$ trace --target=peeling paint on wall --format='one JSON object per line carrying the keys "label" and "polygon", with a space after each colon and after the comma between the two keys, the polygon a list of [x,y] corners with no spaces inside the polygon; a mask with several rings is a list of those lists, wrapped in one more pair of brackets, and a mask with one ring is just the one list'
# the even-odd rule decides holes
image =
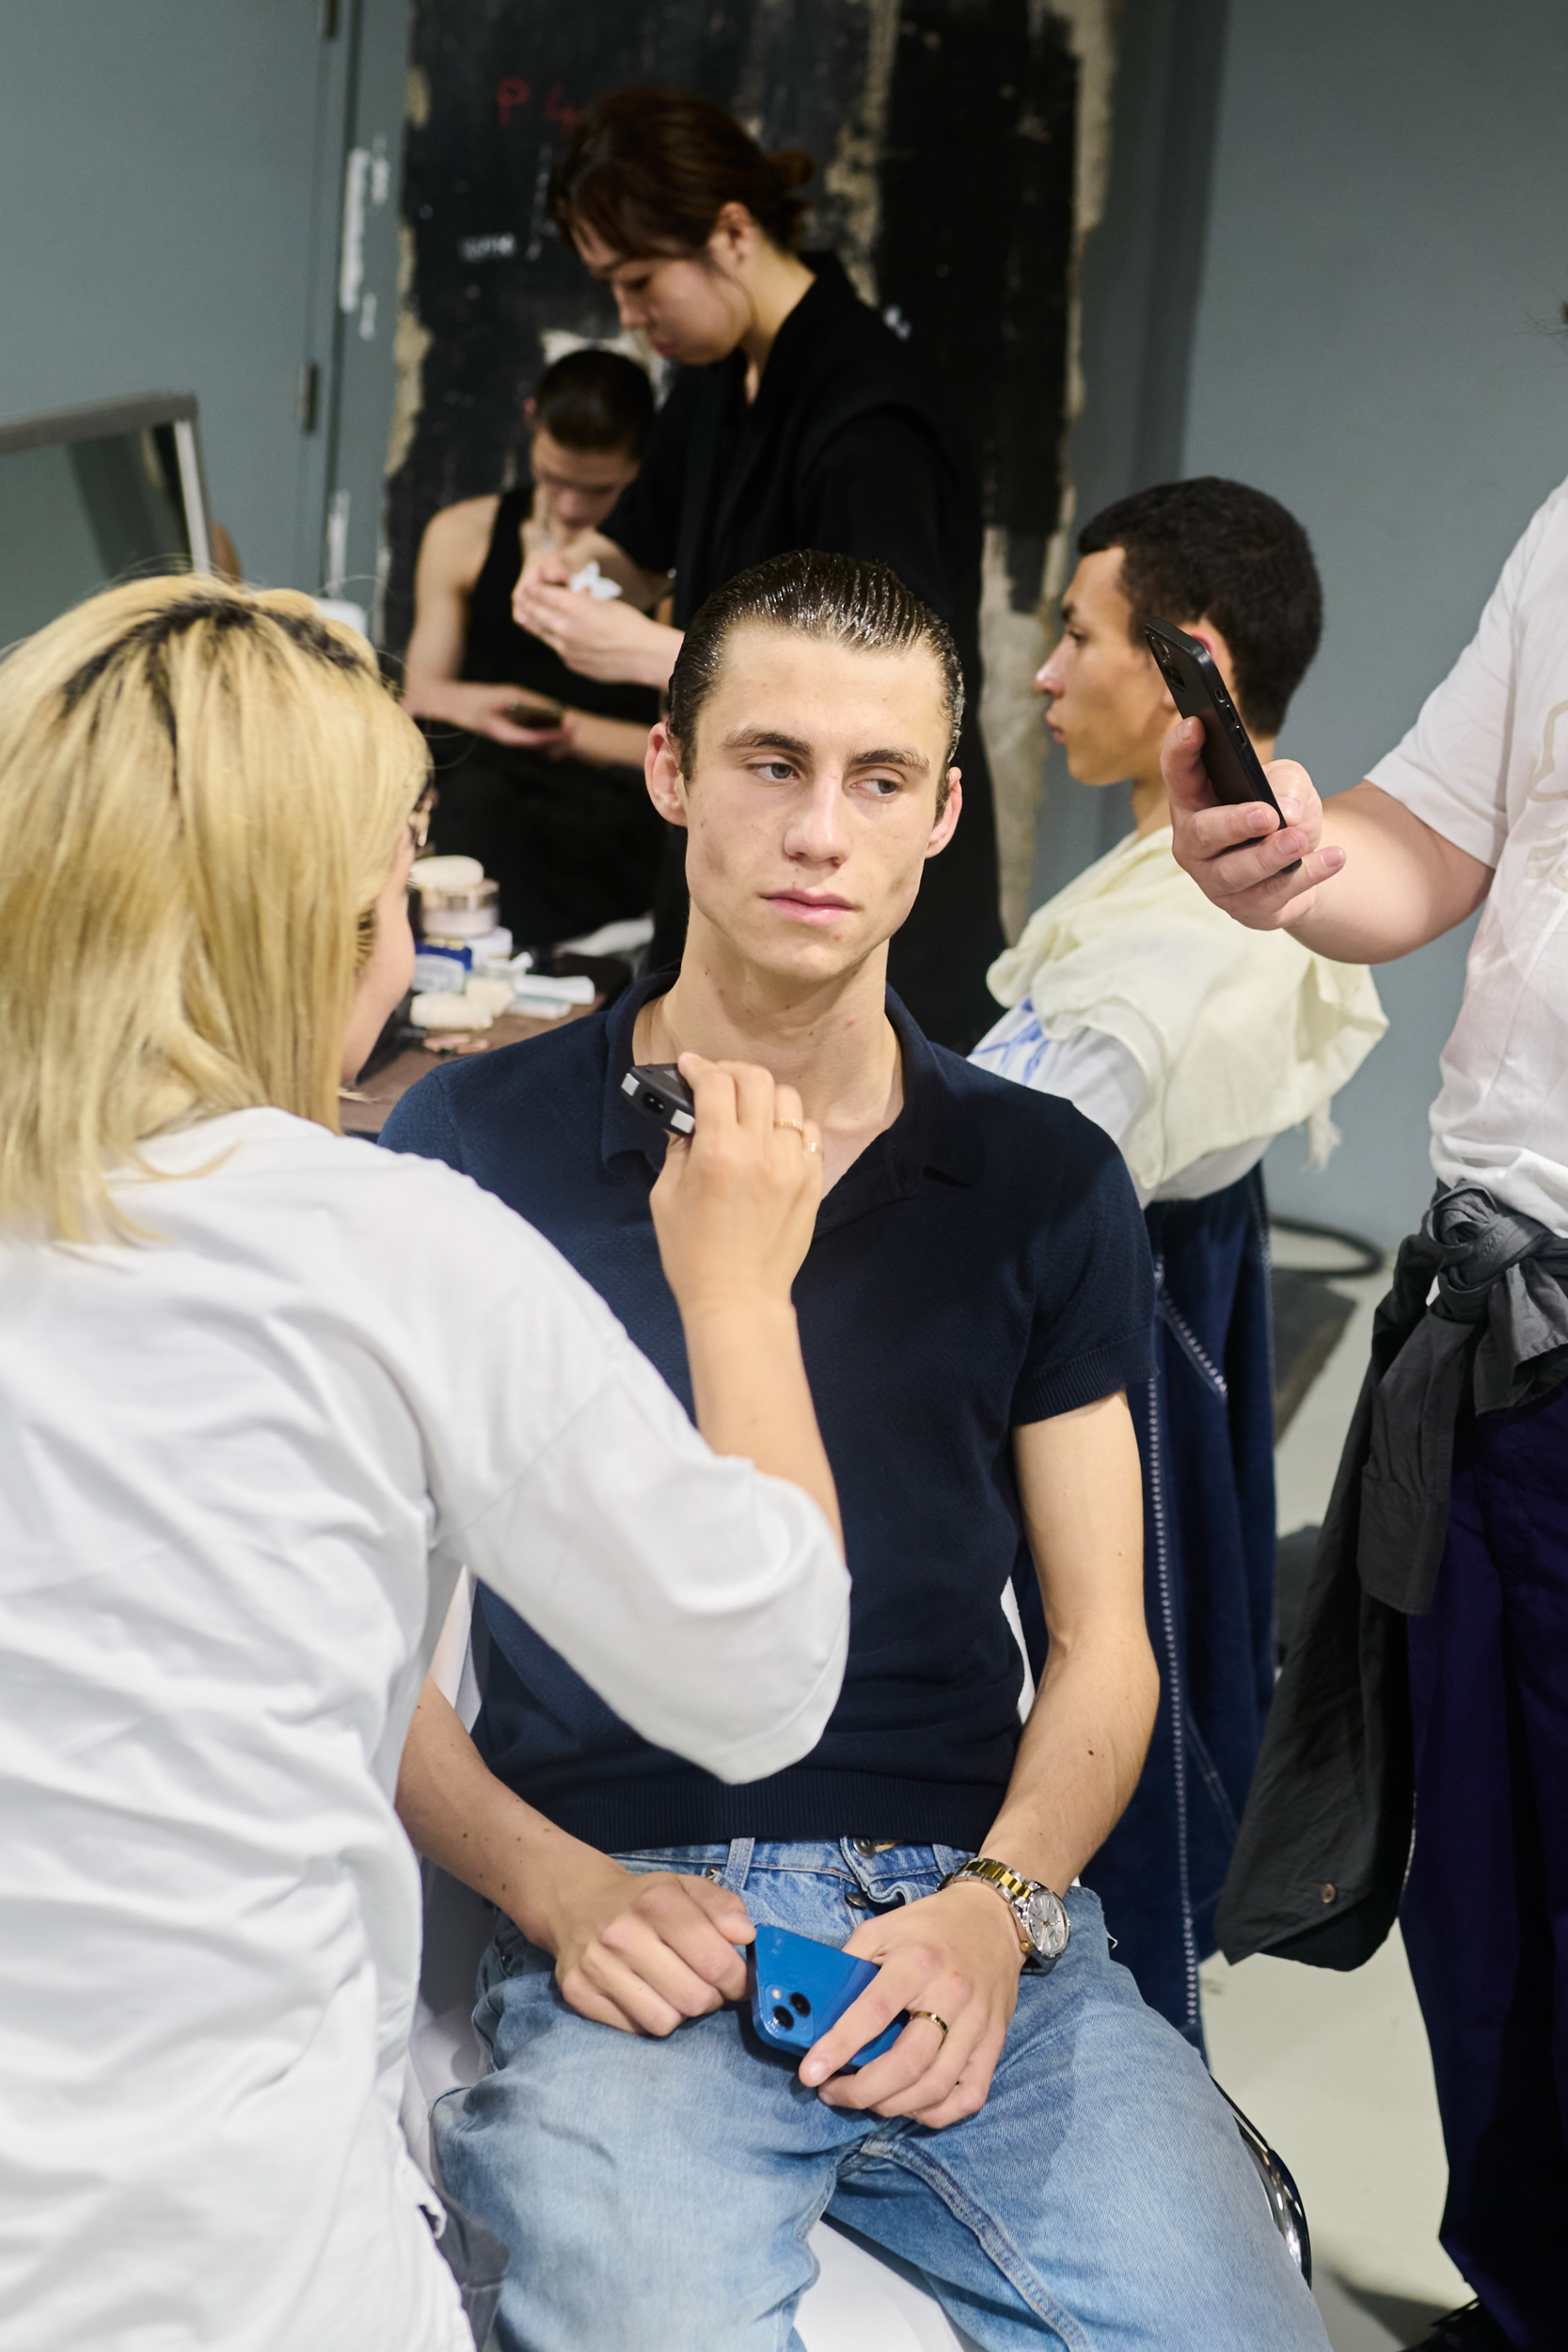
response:
{"label": "peeling paint on wall", "polygon": [[407,223],[399,223],[399,307],[393,351],[395,384],[393,407],[385,469],[388,477],[397,474],[408,460],[422,410],[424,361],[433,338],[418,318],[414,292],[415,247]]}
{"label": "peeling paint on wall", "polygon": [[1033,678],[1060,636],[1059,600],[1070,573],[1076,496],[1064,464],[1067,437],[1082,410],[1085,390],[1081,361],[1083,259],[1086,241],[1103,215],[1109,175],[1118,0],[1032,0],[1032,8],[1063,24],[1079,68],[1072,240],[1069,284],[1068,335],[1060,449],[1064,455],[1057,517],[1046,545],[1037,604],[1027,612],[1015,609],[1006,533],[994,526],[987,532],[982,608],[982,644],[986,671],[980,715],[996,796],[1003,931],[1013,942],[1027,920],[1047,745],[1042,700],[1034,691]]}
{"label": "peeling paint on wall", "polygon": [[880,220],[879,167],[885,142],[887,106],[899,19],[899,0],[858,0],[865,18],[864,69],[858,90],[846,105],[833,153],[822,171],[822,185],[840,209],[839,257],[862,298],[875,307],[879,300],[874,258]]}

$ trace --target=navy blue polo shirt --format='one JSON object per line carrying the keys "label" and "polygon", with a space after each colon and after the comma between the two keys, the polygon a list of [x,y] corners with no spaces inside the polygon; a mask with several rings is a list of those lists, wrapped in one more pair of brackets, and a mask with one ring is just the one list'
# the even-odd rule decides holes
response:
{"label": "navy blue polo shirt", "polygon": [[[929,1043],[889,994],[903,1060],[904,1108],[827,1194],[794,1293],[805,1365],[839,1495],[852,1584],[850,1648],[842,1694],[818,1746],[800,1763],[761,1782],[733,1787],[635,1734],[526,1622],[487,1590],[481,1600],[491,1644],[477,1746],[498,1776],[567,1832],[607,1851],[757,1837],[883,1836],[978,1847],[999,1810],[1017,1744],[1022,1661],[1001,1606],[1006,1582],[1028,1562],[1010,1441],[1012,1429],[1097,1400],[1149,1375],[1153,1283],[1144,1222],[1119,1152],[1069,1104],[989,1073]],[[670,977],[661,973],[602,1012],[507,1050],[443,1065],[403,1098],[383,1139],[463,1170],[531,1220],[597,1290],[689,1411],[691,1395],[681,1322],[661,1269],[647,1200],[665,1152],[662,1136],[622,1094],[637,1011]]]}

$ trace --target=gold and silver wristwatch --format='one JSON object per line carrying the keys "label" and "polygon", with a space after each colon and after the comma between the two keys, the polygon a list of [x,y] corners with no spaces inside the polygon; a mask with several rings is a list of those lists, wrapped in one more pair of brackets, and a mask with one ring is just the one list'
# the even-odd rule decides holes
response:
{"label": "gold and silver wristwatch", "polygon": [[999,1861],[977,1856],[964,1863],[942,1882],[944,1886],[964,1879],[975,1879],[992,1887],[1011,1910],[1026,1964],[1037,1973],[1049,1973],[1066,1950],[1069,1936],[1069,1921],[1062,1901],[1047,1885],[1020,1876]]}

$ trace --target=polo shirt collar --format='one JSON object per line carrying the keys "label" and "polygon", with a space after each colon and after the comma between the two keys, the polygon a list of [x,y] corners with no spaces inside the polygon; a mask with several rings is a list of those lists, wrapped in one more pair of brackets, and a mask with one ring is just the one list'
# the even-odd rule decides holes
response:
{"label": "polo shirt collar", "polygon": [[[965,1186],[977,1183],[984,1170],[984,1150],[943,1065],[946,1058],[927,1041],[891,989],[885,1006],[900,1044],[905,1101],[892,1128],[874,1139],[827,1196],[818,1216],[819,1232],[874,1204],[874,1200],[913,1194],[927,1172]],[[605,1164],[626,1152],[641,1156],[656,1173],[664,1165],[663,1135],[623,1090],[623,1080],[634,1058],[633,1034],[641,1006],[672,986],[676,974],[666,968],[628,987],[606,1014],[607,1060],[600,1150]]]}

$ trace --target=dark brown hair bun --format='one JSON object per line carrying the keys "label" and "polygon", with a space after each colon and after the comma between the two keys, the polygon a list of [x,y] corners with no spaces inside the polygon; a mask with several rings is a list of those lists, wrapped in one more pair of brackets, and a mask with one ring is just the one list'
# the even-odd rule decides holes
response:
{"label": "dark brown hair bun", "polygon": [[770,241],[784,251],[797,249],[806,202],[797,192],[815,175],[815,162],[801,151],[789,150],[768,156],[723,110],[688,92],[644,87],[612,93],[597,102],[579,120],[551,177],[549,215],[565,237],[586,228],[621,259],[695,254],[707,245],[724,205],[737,202],[749,211]]}
{"label": "dark brown hair bun", "polygon": [[767,159],[778,175],[781,191],[786,195],[805,186],[814,178],[816,167],[814,159],[801,151],[787,149],[768,153]]}

